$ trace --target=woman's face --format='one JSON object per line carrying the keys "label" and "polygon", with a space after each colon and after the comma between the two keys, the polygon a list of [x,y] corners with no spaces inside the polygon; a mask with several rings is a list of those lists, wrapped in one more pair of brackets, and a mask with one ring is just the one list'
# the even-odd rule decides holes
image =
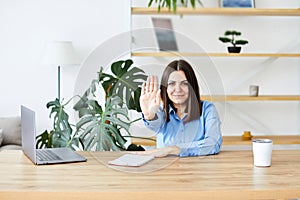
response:
{"label": "woman's face", "polygon": [[181,105],[186,103],[188,98],[189,91],[188,88],[189,84],[185,75],[183,71],[175,71],[171,73],[168,80],[167,89],[167,93],[169,98],[174,104],[175,105]]}

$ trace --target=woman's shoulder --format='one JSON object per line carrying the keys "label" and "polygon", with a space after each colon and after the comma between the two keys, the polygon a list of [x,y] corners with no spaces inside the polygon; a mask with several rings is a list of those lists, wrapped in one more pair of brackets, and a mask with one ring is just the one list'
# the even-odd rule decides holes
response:
{"label": "woman's shoulder", "polygon": [[214,104],[211,102],[206,100],[202,100],[202,107],[204,108],[213,106],[214,108]]}
{"label": "woman's shoulder", "polygon": [[211,111],[216,111],[216,107],[215,106],[212,102],[204,100],[202,102],[202,111],[203,113]]}

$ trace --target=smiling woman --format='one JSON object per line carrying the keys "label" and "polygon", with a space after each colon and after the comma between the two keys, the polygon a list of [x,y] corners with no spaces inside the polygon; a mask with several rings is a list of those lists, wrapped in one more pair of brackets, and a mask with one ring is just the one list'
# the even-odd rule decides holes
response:
{"label": "smiling woman", "polygon": [[222,138],[220,128],[220,122],[218,114],[214,105],[207,101],[202,101],[200,97],[200,91],[197,79],[193,69],[189,63],[183,60],[175,60],[166,67],[163,73],[160,88],[158,86],[158,78],[155,76],[149,76],[146,82],[142,85],[142,89],[140,99],[140,105],[142,110],[144,123],[147,127],[156,132],[157,142],[157,149],[150,150],[143,152],[138,152],[138,154],[149,154],[158,157],[166,156],[172,154],[180,156],[194,156],[215,154],[219,153],[222,142]]}

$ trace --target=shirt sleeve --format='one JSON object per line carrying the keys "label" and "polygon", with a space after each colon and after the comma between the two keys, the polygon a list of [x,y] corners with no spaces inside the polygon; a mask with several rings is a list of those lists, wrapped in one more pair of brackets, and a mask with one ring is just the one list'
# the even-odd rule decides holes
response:
{"label": "shirt sleeve", "polygon": [[203,107],[204,111],[203,112],[203,117],[205,129],[205,135],[204,139],[203,139],[189,143],[185,143],[177,144],[176,146],[180,148],[180,152],[179,156],[181,157],[190,156],[199,156],[215,154],[219,153],[222,143],[222,136],[220,126],[220,122],[218,114],[216,109],[214,105],[213,104],[209,104],[209,105]]}
{"label": "shirt sleeve", "polygon": [[143,112],[142,114],[142,118],[146,127],[152,130],[157,133],[161,128],[163,125],[165,121],[165,118],[164,113],[161,107],[160,107],[157,113],[156,114],[156,118],[153,120],[146,120],[144,117]]}

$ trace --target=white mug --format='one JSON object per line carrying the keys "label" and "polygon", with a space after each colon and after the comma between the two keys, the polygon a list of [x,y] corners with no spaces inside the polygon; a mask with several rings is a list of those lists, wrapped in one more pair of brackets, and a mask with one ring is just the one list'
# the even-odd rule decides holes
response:
{"label": "white mug", "polygon": [[0,146],[1,146],[3,139],[2,133],[3,131],[0,127]]}
{"label": "white mug", "polygon": [[249,95],[251,96],[255,96],[253,97],[258,96],[259,92],[259,86],[257,85],[250,85],[249,88]]}
{"label": "white mug", "polygon": [[273,141],[269,139],[253,139],[252,142],[253,153],[254,165],[258,167],[267,167],[271,166],[271,159],[272,155]]}

